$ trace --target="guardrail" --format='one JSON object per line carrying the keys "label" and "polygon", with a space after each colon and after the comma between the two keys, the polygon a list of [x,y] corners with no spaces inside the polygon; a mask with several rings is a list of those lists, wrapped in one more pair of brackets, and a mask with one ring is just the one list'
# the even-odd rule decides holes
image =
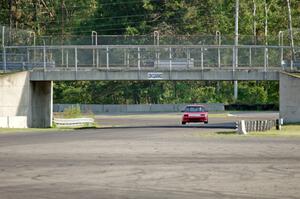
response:
{"label": "guardrail", "polygon": [[243,120],[236,122],[236,128],[238,133],[241,134],[246,134],[250,132],[262,132],[270,130],[275,127],[276,127],[277,130],[280,130],[282,123],[282,121],[280,120],[260,120],[248,121]]}
{"label": "guardrail", "polygon": [[94,122],[95,122],[93,118],[73,118],[69,119],[61,118],[54,118],[53,122],[57,125],[55,126],[61,127],[65,127],[72,126],[76,127],[77,126],[86,126],[88,127],[93,126]]}
{"label": "guardrail", "polygon": [[[215,68],[221,68],[230,70],[255,69],[259,69],[264,71],[273,70],[282,70],[286,69],[293,70],[293,64],[286,64],[291,58],[291,48],[288,46],[273,46],[243,45],[239,46],[229,45],[77,45],[67,45],[65,46],[4,46],[2,50],[0,60],[3,71],[9,70],[6,67],[12,63],[25,63],[24,69],[28,65],[43,69],[44,71],[51,70],[70,70],[93,69],[91,68],[108,70],[115,69],[127,69],[134,68],[140,70],[144,68],[167,68],[170,70],[180,68],[186,69],[193,68],[201,70]],[[236,65],[236,58],[238,61]]]}

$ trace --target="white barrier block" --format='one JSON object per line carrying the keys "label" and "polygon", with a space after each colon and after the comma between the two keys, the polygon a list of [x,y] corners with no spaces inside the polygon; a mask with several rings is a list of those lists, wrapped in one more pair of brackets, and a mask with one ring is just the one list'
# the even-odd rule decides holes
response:
{"label": "white barrier block", "polygon": [[0,128],[8,128],[8,117],[0,117]]}
{"label": "white barrier block", "polygon": [[8,128],[28,128],[27,123],[27,116],[9,116],[8,119]]}
{"label": "white barrier block", "polygon": [[239,123],[238,133],[241,134],[247,134],[245,122],[245,120],[241,120]]}

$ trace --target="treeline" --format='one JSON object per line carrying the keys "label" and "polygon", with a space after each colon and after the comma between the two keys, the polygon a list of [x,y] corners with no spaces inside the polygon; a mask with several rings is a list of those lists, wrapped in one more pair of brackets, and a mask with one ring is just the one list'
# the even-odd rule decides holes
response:
{"label": "treeline", "polygon": [[[218,31],[225,35],[234,35],[234,24],[235,0],[207,0],[205,1],[193,0],[86,0],[0,0],[0,24],[9,26],[13,28],[26,29],[30,29],[41,35],[59,36],[65,38],[71,35],[86,35],[90,36],[91,31],[96,31],[100,34],[137,35],[152,33],[155,29],[159,31],[163,34],[174,35],[211,35]],[[256,35],[259,37],[265,37],[265,29],[267,26],[269,36],[277,36],[278,32],[288,28],[288,17],[287,0],[240,0],[239,29],[240,35]],[[296,0],[290,0],[292,9],[293,27],[299,27],[300,1]]]}
{"label": "treeline", "polygon": [[218,102],[228,104],[236,103],[245,104],[278,104],[278,82],[273,81],[259,82],[252,81],[250,82],[239,82],[239,96],[238,100],[234,100],[233,91],[233,83],[224,81],[220,82],[202,81],[81,81],[79,82],[70,82],[56,83],[54,87],[54,103],[71,103],[94,104],[151,104],[184,103],[213,103]]}
{"label": "treeline", "polygon": [[[80,40],[82,36],[90,39],[91,31],[97,31],[99,35],[138,35],[151,34],[155,31],[159,31],[161,35],[214,35],[216,31],[220,31],[222,36],[226,35],[233,38],[234,32],[234,22],[235,0],[208,0],[204,1],[194,0],[102,0],[0,0],[0,24],[14,28],[34,30],[38,37],[48,38],[59,43],[63,43],[68,39]],[[131,82],[102,82],[65,82],[55,83],[54,89],[55,103],[111,103],[115,104],[124,103],[192,103],[196,102],[253,103],[278,103],[278,82],[239,82],[239,96],[237,100],[233,100],[233,84],[229,82],[167,82],[163,81]],[[285,45],[289,45],[288,36],[288,17],[287,0],[240,0],[239,31],[241,43],[247,44],[248,40],[243,41],[244,36],[252,41],[264,44],[267,39],[270,44],[278,45],[278,31],[284,31]],[[291,0],[293,27],[300,27],[300,0]],[[299,46],[299,34],[295,34],[295,44]],[[82,43],[89,43],[89,40]]]}

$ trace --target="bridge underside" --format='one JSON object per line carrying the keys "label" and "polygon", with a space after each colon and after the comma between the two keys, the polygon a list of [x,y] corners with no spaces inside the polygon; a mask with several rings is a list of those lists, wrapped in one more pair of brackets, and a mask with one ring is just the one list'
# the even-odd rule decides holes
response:
{"label": "bridge underside", "polygon": [[255,80],[259,81],[268,80],[279,80],[279,71],[267,71],[267,72],[260,70],[245,70],[247,69],[233,71],[231,70],[224,70],[220,69],[212,70],[213,69],[195,70],[192,69],[188,70],[151,70],[147,69],[139,70],[134,69],[120,70],[116,69],[106,70],[94,70],[87,69],[83,70],[71,71],[65,70],[39,71],[35,70],[30,73],[30,81],[57,81],[92,80],[191,80],[230,81],[237,80],[241,81],[245,80],[246,81]]}

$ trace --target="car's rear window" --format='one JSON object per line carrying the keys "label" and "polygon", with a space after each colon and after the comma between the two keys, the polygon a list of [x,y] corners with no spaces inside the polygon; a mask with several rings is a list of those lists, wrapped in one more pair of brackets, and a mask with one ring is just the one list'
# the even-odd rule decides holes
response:
{"label": "car's rear window", "polygon": [[185,112],[206,112],[205,108],[204,107],[196,106],[188,106],[187,108],[186,106]]}

